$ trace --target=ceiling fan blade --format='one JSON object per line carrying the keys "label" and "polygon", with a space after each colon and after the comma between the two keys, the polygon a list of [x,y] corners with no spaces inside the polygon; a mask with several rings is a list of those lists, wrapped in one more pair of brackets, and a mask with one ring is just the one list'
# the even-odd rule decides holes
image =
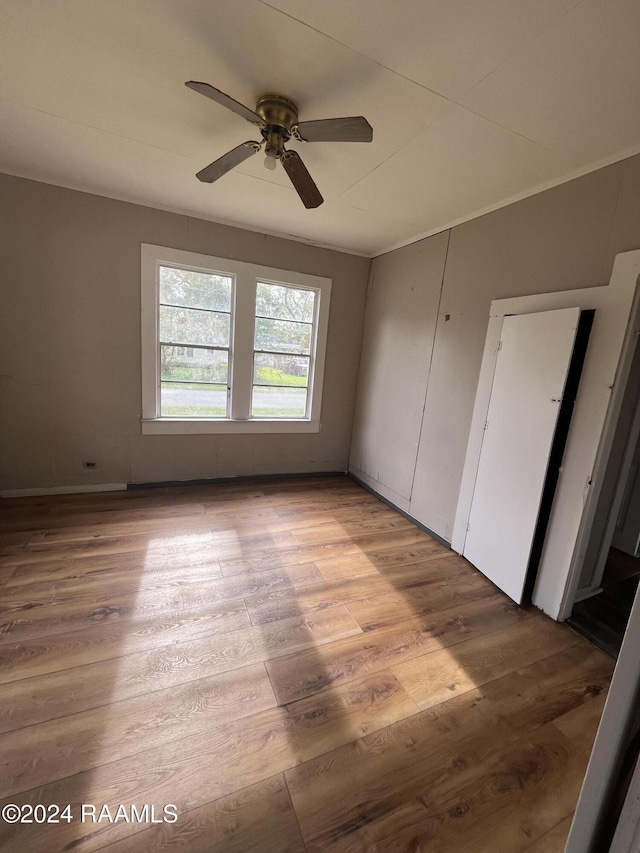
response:
{"label": "ceiling fan blade", "polygon": [[252,141],[248,141],[236,147],[204,168],[195,175],[201,182],[212,183],[260,150],[260,143]]}
{"label": "ceiling fan blade", "polygon": [[217,103],[225,107],[253,124],[264,125],[263,121],[257,113],[237,101],[214,87],[206,83],[194,81],[189,81],[184,84],[191,89],[211,99]]}
{"label": "ceiling fan blade", "polygon": [[281,161],[286,172],[304,205],[307,209],[316,208],[322,204],[324,200],[312,178],[298,154],[294,151],[286,151],[282,154]]}
{"label": "ceiling fan blade", "polygon": [[331,141],[346,142],[371,142],[373,137],[373,131],[367,120],[361,116],[349,117],[318,120],[303,122],[294,127],[293,135],[303,141],[312,142],[327,142]]}

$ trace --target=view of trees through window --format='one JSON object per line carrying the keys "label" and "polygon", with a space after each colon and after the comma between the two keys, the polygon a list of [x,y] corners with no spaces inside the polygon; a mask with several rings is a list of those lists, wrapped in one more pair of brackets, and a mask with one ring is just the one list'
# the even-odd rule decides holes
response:
{"label": "view of trees through window", "polygon": [[[166,266],[159,266],[159,322],[161,417],[229,418],[229,389],[231,370],[232,335],[233,276]],[[316,291],[296,287],[259,281],[256,290],[252,396],[251,415],[258,418],[304,418],[307,413],[307,400],[316,303]]]}
{"label": "view of trees through window", "polygon": [[228,417],[229,360],[231,337],[231,314],[233,278],[228,276],[162,266],[159,269],[159,324],[161,387],[161,415],[167,417]]}
{"label": "view of trees through window", "polygon": [[257,285],[254,348],[254,379],[251,411],[254,417],[279,417],[302,418],[306,413],[315,302],[315,291],[258,281]]}

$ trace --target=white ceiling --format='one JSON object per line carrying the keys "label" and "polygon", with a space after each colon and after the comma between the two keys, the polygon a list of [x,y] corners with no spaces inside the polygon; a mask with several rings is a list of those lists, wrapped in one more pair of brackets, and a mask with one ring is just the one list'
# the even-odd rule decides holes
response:
{"label": "white ceiling", "polygon": [[[43,0],[2,0],[0,7],[0,171],[372,256],[640,151],[640,0]],[[301,121],[362,113],[374,128],[373,144],[294,143],[326,199],[319,209],[305,211],[283,170],[267,171],[259,154],[211,186],[195,180],[194,172],[258,132],[249,123],[183,86],[188,79],[208,82],[252,108],[260,94],[275,90],[297,101]]]}

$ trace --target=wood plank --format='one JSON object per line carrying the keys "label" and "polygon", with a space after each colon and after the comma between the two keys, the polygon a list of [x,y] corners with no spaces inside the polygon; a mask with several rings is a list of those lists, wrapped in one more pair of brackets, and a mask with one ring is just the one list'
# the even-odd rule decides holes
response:
{"label": "wood plank", "polygon": [[[319,703],[303,700],[273,713],[260,714],[276,704],[262,663],[109,704],[108,715],[100,708],[70,715],[35,726],[26,727],[0,736],[0,750],[3,772],[0,782],[0,798],[105,764],[105,755],[110,762],[154,748],[170,741],[211,732],[222,725],[251,717],[250,726],[254,736],[286,737],[288,745],[281,744],[281,753],[311,757],[415,713],[417,708],[394,677],[387,673],[367,677],[345,690],[325,694]],[[161,714],[154,713],[154,708],[161,708]]]}
{"label": "wood plank", "polygon": [[169,576],[164,573],[176,573],[186,581],[195,574],[199,577],[221,577],[221,572],[214,545],[209,545],[202,547],[169,549],[96,556],[56,561],[51,559],[44,564],[38,560],[15,567],[8,587],[32,587],[37,592],[39,584],[48,584],[50,589],[52,583],[86,577],[110,579],[114,574],[125,582],[128,575],[134,575],[147,585],[159,585]]}
{"label": "wood plank", "polygon": [[[90,541],[97,539],[119,538],[135,535],[145,535],[151,537],[158,534],[162,537],[167,535],[167,519],[133,520],[127,517],[127,520],[111,521],[105,518],[98,518],[90,523],[80,515],[79,523],[72,526],[56,527],[17,535],[27,536],[27,542],[22,544],[56,546],[63,543]],[[171,526],[172,534],[187,532],[206,534],[210,533],[210,525],[205,522],[203,514],[192,514],[172,519]]]}
{"label": "wood plank", "polygon": [[203,636],[200,622],[187,626],[197,634],[187,638],[185,628],[160,621],[152,634],[144,627],[130,633],[126,625],[110,624],[101,629],[80,630],[63,634],[0,646],[0,684],[57,671],[159,647],[164,648],[168,662],[174,654],[206,657],[213,672],[222,672],[234,667],[264,660],[321,643],[362,633],[344,606],[338,606],[307,616],[299,616],[262,626],[249,627],[219,634],[209,633]]}
{"label": "wood plank", "polygon": [[554,720],[554,725],[570,740],[582,748],[588,757],[591,752],[596,734],[602,715],[607,696],[607,691],[603,691],[588,701],[581,704]]}
{"label": "wood plank", "polygon": [[564,818],[554,827],[540,837],[530,846],[525,848],[526,853],[564,853],[565,847],[572,821],[574,815],[570,814]]}
{"label": "wood plank", "polygon": [[274,508],[266,506],[261,501],[255,508],[250,506],[238,507],[230,510],[228,506],[205,509],[205,515],[207,520],[213,528],[220,525],[227,526],[242,522],[249,523],[252,521],[259,521],[266,522],[278,519],[278,515]]}
{"label": "wood plank", "polygon": [[[482,687],[469,692],[292,769],[285,774],[308,850],[365,850],[375,841],[384,850],[426,849],[438,851],[463,850],[521,850],[561,820],[574,807],[587,759],[584,751],[548,722],[522,739],[515,727],[505,726],[505,720],[527,708],[528,696],[510,692],[506,708],[486,698]],[[554,694],[541,700],[540,718],[552,718],[557,708]],[[509,802],[511,819],[505,821],[505,802]]]}
{"label": "wood plank", "polygon": [[451,649],[443,649],[394,666],[392,670],[419,708],[425,709],[446,701],[452,697],[496,680],[549,656],[550,648],[557,651],[581,644],[579,638],[569,629],[541,617],[528,619],[507,627],[500,631],[490,633],[459,643]]}
{"label": "wood plank", "polygon": [[486,699],[494,705],[505,726],[517,733],[530,733],[607,691],[614,665],[609,657],[588,644],[580,643],[508,675],[496,682],[490,682],[483,687],[483,693]]}
{"label": "wood plank", "polygon": [[101,765],[108,761],[118,760],[181,738],[203,733],[234,720],[239,720],[274,706],[275,701],[264,666],[260,663],[137,696],[126,700],[110,702],[107,714],[103,706],[23,728],[0,735],[0,797],[48,783]]}
{"label": "wood plank", "polygon": [[359,574],[385,573],[403,565],[435,559],[455,559],[451,571],[461,570],[463,566],[470,567],[467,562],[425,535],[414,544],[386,549],[366,552],[355,550],[351,553],[333,557],[319,557],[316,562],[324,577],[328,580],[352,577]]}
{"label": "wood plank", "polygon": [[289,498],[300,498],[305,499],[343,493],[358,495],[362,498],[372,498],[371,494],[364,491],[347,475],[341,474],[334,477],[306,477],[298,479],[286,477],[275,480],[260,480],[265,495],[276,496],[284,499]]}
{"label": "wood plank", "polygon": [[115,538],[95,539],[87,541],[64,543],[64,547],[57,545],[53,546],[44,542],[38,543],[21,548],[17,546],[4,549],[3,563],[8,566],[18,566],[31,563],[36,559],[41,562],[52,560],[57,561],[83,557],[129,553],[138,551],[146,553],[206,546],[213,541],[211,531],[207,529],[203,531],[182,531],[176,535],[166,534],[162,535],[134,534]]}
{"label": "wood plank", "polygon": [[29,532],[14,531],[0,532],[0,547],[9,546],[23,546],[27,544],[31,536]]}
{"label": "wood plank", "polygon": [[[27,670],[16,669],[15,674],[21,678],[4,684],[2,689],[3,701],[0,705],[0,730],[5,731],[76,713],[143,694],[192,681],[289,653],[297,649],[314,648],[360,631],[344,608],[333,608],[310,619],[301,617],[290,619],[261,628],[247,628],[216,636],[208,635],[181,643],[169,642],[142,652],[128,653],[124,642],[118,649],[118,656],[94,660],[93,648],[81,649],[74,655],[62,650],[57,660],[51,654],[46,664],[56,668],[37,676],[27,677]],[[37,669],[46,669],[42,662]]]}
{"label": "wood plank", "polygon": [[305,848],[284,779],[280,774],[195,809],[181,813],[176,824],[163,824],[144,830],[101,849],[108,853],[139,853],[143,850],[152,851],[172,851],[178,849],[187,849],[192,853],[210,853],[217,850],[226,853],[245,853],[259,850],[265,853],[305,853]]}
{"label": "wood plank", "polygon": [[[476,763],[456,781],[455,790],[446,785],[426,784],[418,796],[403,802],[370,823],[352,829],[351,825],[340,827],[345,837],[306,839],[308,851],[344,851],[358,849],[366,850],[375,845],[382,850],[422,850],[437,853],[476,853],[480,850],[521,853],[562,819],[575,803],[586,766],[584,756],[556,730],[550,727],[536,734],[529,743],[518,742],[500,746],[494,739],[494,753],[484,757],[481,767]],[[509,808],[510,820],[505,820],[505,803]]]}
{"label": "wood plank", "polygon": [[[12,792],[7,800],[17,804],[43,802],[71,803],[73,813],[77,813],[79,802],[108,803],[130,802],[132,789],[143,791],[144,801],[160,810],[165,803],[175,803],[181,813],[241,789],[358,737],[362,732],[383,730],[393,720],[416,711],[415,706],[392,676],[382,673],[355,682],[343,690],[327,693],[318,701],[303,701],[288,708],[277,708],[259,713],[246,720],[235,720],[205,732],[182,738],[59,780],[21,792]],[[0,824],[0,842],[3,852],[36,849],[44,838],[61,850],[76,839],[78,830],[73,824],[45,828],[51,830],[45,837],[40,826],[30,826],[27,842],[20,826]],[[82,825],[82,850],[94,850],[136,831],[136,825],[118,823],[106,826]]]}
{"label": "wood plank", "polygon": [[330,500],[326,497],[318,497],[308,498],[304,501],[291,502],[287,504],[280,504],[273,507],[279,519],[285,519],[298,517],[302,514],[314,514],[320,512],[333,512],[343,509],[364,509],[376,506],[370,496],[356,495],[337,496],[334,500]]}
{"label": "wood plank", "polygon": [[249,628],[250,622],[242,600],[207,609],[200,613],[189,614],[183,611],[177,619],[168,618],[165,612],[155,618],[122,621],[118,619],[73,632],[42,636],[27,640],[23,638],[20,642],[0,645],[0,683],[85,664],[92,662],[142,653],[179,643],[187,643],[202,637],[227,636],[234,631]]}
{"label": "wood plank", "polygon": [[[185,515],[204,514],[205,509],[201,499],[194,495],[190,499],[176,495],[171,496],[155,494],[156,490],[152,490],[154,494],[120,492],[118,497],[114,497],[115,493],[80,494],[24,499],[21,507],[8,508],[3,500],[4,515],[3,528],[8,529],[38,529],[51,525],[65,525],[67,519],[71,519],[75,524],[79,518],[89,518],[104,513],[107,521],[107,514],[118,512],[122,514],[123,519],[135,517],[135,513],[143,513],[140,517],[171,518]],[[25,521],[29,523],[26,528],[22,525]]]}
{"label": "wood plank", "polygon": [[256,533],[237,540],[228,539],[224,540],[216,538],[214,533],[214,545],[217,557],[220,561],[234,559],[241,559],[251,554],[258,560],[265,551],[271,552],[290,549],[296,547],[296,540],[292,532],[287,530],[277,532],[271,531],[264,533]]}
{"label": "wood plank", "polygon": [[[358,602],[363,596],[372,594],[382,596],[396,592],[401,595],[404,591],[406,601],[411,599],[413,591],[429,584],[430,575],[426,573],[422,564],[413,564],[398,568],[391,578],[378,575],[373,575],[366,578],[358,577],[347,580],[326,581],[310,584],[297,590],[279,590],[245,598],[245,603],[253,624],[264,624],[300,612],[310,612],[339,604],[349,604]],[[446,570],[442,570],[440,576],[447,576]]]}
{"label": "wood plank", "polygon": [[424,542],[425,534],[413,526],[409,529],[351,538],[345,540],[312,546],[300,546],[279,550],[266,550],[255,556],[242,559],[221,560],[222,573],[226,576],[309,562],[314,562],[331,557],[374,552],[385,549],[392,549],[402,545]]}
{"label": "wood plank", "polygon": [[136,507],[123,506],[95,511],[90,505],[82,512],[66,510],[53,513],[50,504],[41,512],[35,514],[33,510],[20,509],[16,510],[7,509],[3,500],[3,514],[0,520],[0,530],[23,531],[31,534],[45,530],[63,529],[88,524],[98,524],[102,519],[106,523],[113,524],[147,520],[158,523],[163,519],[165,526],[170,518],[172,526],[176,525],[175,529],[180,529],[180,519],[185,518],[191,519],[196,514],[203,520],[205,509],[203,504],[190,504],[182,506],[171,505],[163,507],[148,506],[143,504]]}
{"label": "wood plank", "polygon": [[[96,590],[95,595],[74,597],[73,590],[60,604],[54,600],[38,601],[36,595],[32,603],[16,604],[12,610],[8,610],[0,616],[0,644],[49,636],[111,623],[129,621],[141,624],[155,618],[178,621],[188,619],[192,613],[195,619],[218,613],[216,602],[211,604],[208,594],[212,587],[210,583],[201,583],[164,585],[159,588],[145,588],[120,595],[112,595],[110,590]],[[221,614],[246,611],[239,595],[222,602]],[[128,630],[135,630],[134,624]]]}
{"label": "wood plank", "polygon": [[267,668],[279,703],[286,703],[310,695],[354,677],[390,667],[442,648],[494,631],[499,631],[530,616],[527,612],[506,601],[504,595],[500,594],[427,617],[417,617],[394,626],[333,643],[325,649],[320,649],[314,652],[300,652],[268,663]]}
{"label": "wood plank", "polygon": [[[527,741],[519,741],[497,751],[491,767],[482,769],[476,768],[466,785],[457,791],[449,791],[442,801],[432,805],[435,814],[446,814],[447,820],[438,829],[437,841],[433,848],[436,853],[445,853],[453,849],[466,853],[475,853],[481,849],[521,852],[530,846],[531,840],[542,836],[561,821],[575,806],[587,763],[585,755],[550,725],[542,728]],[[505,808],[508,804],[510,819],[505,821]]]}
{"label": "wood plank", "polygon": [[[395,590],[395,575],[390,572],[385,575],[390,581],[390,591],[386,594],[370,596],[348,604],[349,610],[363,630],[370,631],[395,624],[409,618],[425,615],[483,598],[495,595],[497,589],[484,576],[465,565],[462,572],[456,572],[457,563],[449,559],[445,561],[435,559],[413,565],[416,569],[421,566],[425,582],[421,587],[417,585],[408,590]],[[438,570],[446,566],[444,572]],[[447,580],[439,580],[443,576]]]}
{"label": "wood plank", "polygon": [[377,517],[371,520],[351,522],[347,521],[333,523],[306,530],[296,531],[295,538],[300,545],[312,545],[325,542],[339,541],[368,533],[378,533],[387,531],[398,530],[417,529],[414,524],[398,514],[386,518]]}
{"label": "wood plank", "polygon": [[347,474],[341,472],[328,474],[312,475],[301,477],[280,476],[261,480],[262,487],[266,493],[287,494],[303,493],[310,490],[314,495],[320,491],[332,491],[336,489],[350,490],[371,497],[370,493],[366,492]]}
{"label": "wood plank", "polygon": [[[330,491],[286,495],[282,494],[255,497],[253,501],[245,500],[242,505],[236,505],[235,509],[242,509],[246,512],[254,509],[268,509],[274,512],[279,516],[294,515],[302,511],[324,511],[333,509],[373,505],[370,497],[351,490],[343,490],[335,489]],[[229,515],[229,508],[213,502],[205,501],[205,512],[207,516],[217,517],[221,510]]]}
{"label": "wood plank", "polygon": [[239,540],[257,533],[288,532],[329,525],[336,523],[366,521],[385,518],[396,518],[398,514],[384,505],[371,506],[364,504],[339,508],[328,506],[322,511],[307,511],[306,508],[281,516],[274,513],[274,517],[266,519],[254,518],[248,520],[216,520],[211,523],[214,541]]}
{"label": "wood plank", "polygon": [[0,614],[3,642],[12,642],[19,637],[23,639],[48,636],[86,628],[107,621],[143,620],[158,615],[177,618],[218,605],[227,604],[263,591],[302,587],[319,580],[320,574],[312,563],[250,575],[227,578],[209,578],[206,571],[185,577],[183,571],[156,573],[139,576],[118,572],[109,573],[106,577],[92,575],[55,584],[37,584],[21,587],[4,588]]}
{"label": "wood plank", "polygon": [[296,514],[284,519],[277,516],[269,519],[225,520],[211,526],[213,537],[215,543],[243,541],[248,537],[258,534],[265,535],[284,532],[292,533],[300,529],[306,529],[310,527],[331,525],[334,521],[335,513],[325,513],[316,512],[308,515]]}
{"label": "wood plank", "polygon": [[[480,766],[496,752],[496,738],[491,732],[492,722],[491,708],[483,699],[480,691],[474,691],[422,712],[288,770],[285,774],[292,799],[308,849],[331,849],[364,827],[389,818],[407,803],[417,805],[421,816],[425,816],[425,802],[429,804],[431,791],[443,782],[454,787],[468,775],[470,766]],[[367,850],[367,845],[363,844],[351,848]]]}

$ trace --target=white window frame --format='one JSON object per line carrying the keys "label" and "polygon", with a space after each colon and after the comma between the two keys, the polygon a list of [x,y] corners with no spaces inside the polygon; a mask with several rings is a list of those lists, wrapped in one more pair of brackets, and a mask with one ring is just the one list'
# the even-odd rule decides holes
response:
{"label": "white window frame", "polygon": [[[331,279],[149,244],[141,244],[141,332],[142,354],[142,434],[279,433],[319,433],[331,285]],[[234,278],[231,341],[229,418],[172,418],[160,416],[159,327],[159,267],[164,265],[194,269],[202,272],[228,275]],[[308,389],[307,418],[256,418],[251,416],[256,289],[258,281],[313,290],[316,294]]]}

